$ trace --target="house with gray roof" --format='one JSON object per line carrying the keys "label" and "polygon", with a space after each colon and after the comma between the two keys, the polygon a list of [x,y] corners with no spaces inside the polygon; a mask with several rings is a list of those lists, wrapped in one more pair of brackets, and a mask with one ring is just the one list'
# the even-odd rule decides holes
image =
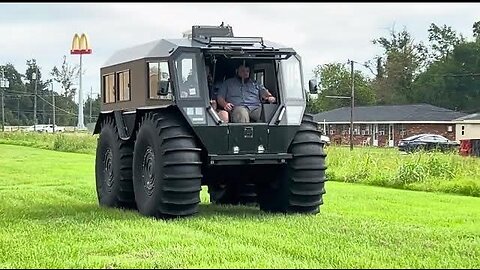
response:
{"label": "house with gray roof", "polygon": [[[402,139],[416,134],[429,133],[442,135],[452,140],[456,140],[456,120],[467,115],[467,114],[427,104],[411,104],[407,105],[397,105],[365,106],[355,107],[353,113],[353,132],[354,144],[359,145],[388,146],[392,147],[398,145],[398,141]],[[341,144],[349,144],[350,130],[350,107],[344,107],[315,114],[313,119],[319,124],[319,128],[326,134],[330,136],[332,143]]]}

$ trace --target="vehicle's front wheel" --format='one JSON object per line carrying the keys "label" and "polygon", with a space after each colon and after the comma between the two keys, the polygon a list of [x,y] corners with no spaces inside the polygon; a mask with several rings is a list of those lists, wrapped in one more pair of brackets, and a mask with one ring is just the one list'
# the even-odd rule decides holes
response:
{"label": "vehicle's front wheel", "polygon": [[290,148],[293,158],[287,162],[287,165],[277,166],[272,172],[277,172],[277,174],[272,174],[267,181],[258,184],[258,198],[261,209],[268,212],[318,213],[320,205],[323,204],[323,194],[325,194],[324,182],[325,184],[325,173],[326,168],[325,161],[326,155],[323,149],[323,143],[320,138],[320,133],[316,128],[316,124],[308,117],[304,117],[299,130],[293,140]]}
{"label": "vehicle's front wheel", "polygon": [[193,215],[198,212],[198,205],[200,201],[201,181],[201,169],[200,148],[197,147],[195,139],[186,127],[182,126],[183,122],[173,114],[161,113],[149,113],[143,119],[137,135],[133,161],[133,174],[135,198],[140,214],[162,218]]}

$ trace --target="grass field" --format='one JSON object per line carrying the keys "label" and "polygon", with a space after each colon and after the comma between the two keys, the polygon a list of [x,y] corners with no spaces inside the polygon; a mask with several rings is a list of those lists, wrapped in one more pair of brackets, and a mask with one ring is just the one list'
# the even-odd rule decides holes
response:
{"label": "grass field", "polygon": [[[420,153],[405,155],[396,149],[363,147],[357,147],[351,152],[348,147],[337,147],[333,146],[325,148],[328,154],[326,161],[328,165],[327,176],[330,181],[346,182],[413,190],[441,192],[480,197],[480,158],[460,156],[456,153],[445,154],[441,153]],[[28,146],[59,151],[95,154],[97,135],[68,133],[55,135],[49,134],[9,132],[4,133],[0,132],[0,144],[11,144]]]}
{"label": "grass field", "polygon": [[436,193],[409,191],[330,181],[326,185],[325,205],[321,209],[321,214],[312,216],[265,214],[252,207],[224,207],[209,205],[206,189],[202,190],[202,202],[199,215],[187,219],[167,221],[146,218],[133,211],[99,208],[96,200],[94,172],[94,156],[90,154],[65,153],[18,146],[0,145],[0,268],[198,268],[382,268],[480,268],[480,198]]}

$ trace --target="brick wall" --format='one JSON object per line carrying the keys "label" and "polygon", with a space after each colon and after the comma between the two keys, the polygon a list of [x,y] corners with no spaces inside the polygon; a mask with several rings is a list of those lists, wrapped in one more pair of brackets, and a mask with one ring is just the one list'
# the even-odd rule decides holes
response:
{"label": "brick wall", "polygon": [[[456,128],[454,123],[450,124],[415,124],[407,125],[407,136],[411,136],[417,134],[426,133],[430,133],[444,136],[450,140],[455,140],[455,128]],[[451,132],[447,131],[449,126],[453,127]]]}
{"label": "brick wall", "polygon": [[[397,146],[399,141],[404,138],[415,135],[425,133],[429,133],[441,135],[451,140],[455,140],[455,124],[454,123],[450,124],[403,124],[403,128],[405,132],[402,133],[400,129],[401,129],[402,125],[394,124],[394,146]],[[332,144],[350,145],[350,136],[347,131],[345,134],[339,134],[337,133],[329,136]],[[370,145],[373,145],[373,135],[354,135],[353,137],[354,145],[363,145],[370,136]],[[388,146],[388,130],[387,128],[385,135],[378,135],[378,146]],[[451,131],[447,131],[449,126],[451,126]],[[336,126],[335,124],[330,126]]]}

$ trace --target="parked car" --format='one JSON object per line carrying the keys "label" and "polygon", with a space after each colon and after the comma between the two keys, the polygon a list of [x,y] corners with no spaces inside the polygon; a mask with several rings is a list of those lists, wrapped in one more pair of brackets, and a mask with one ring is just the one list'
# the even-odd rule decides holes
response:
{"label": "parked car", "polygon": [[452,141],[440,135],[432,134],[419,134],[400,140],[398,144],[399,151],[411,152],[420,150],[424,150],[428,151],[431,150],[435,150],[446,151],[455,149],[459,147],[459,143],[455,141]]}
{"label": "parked car", "polygon": [[[51,124],[49,125],[48,125],[41,130],[44,131],[42,132],[53,133],[53,125]],[[60,127],[56,125],[55,126],[55,132],[64,132],[64,127]]]}
{"label": "parked car", "polygon": [[329,137],[325,135],[321,135],[321,141],[325,143],[325,145],[328,145],[326,146],[330,145],[330,139]]}
{"label": "parked car", "polygon": [[31,132],[35,131],[38,132],[44,132],[45,128],[47,128],[48,125],[44,124],[36,124],[38,125],[33,126],[35,125],[29,126],[26,130],[26,131]]}

